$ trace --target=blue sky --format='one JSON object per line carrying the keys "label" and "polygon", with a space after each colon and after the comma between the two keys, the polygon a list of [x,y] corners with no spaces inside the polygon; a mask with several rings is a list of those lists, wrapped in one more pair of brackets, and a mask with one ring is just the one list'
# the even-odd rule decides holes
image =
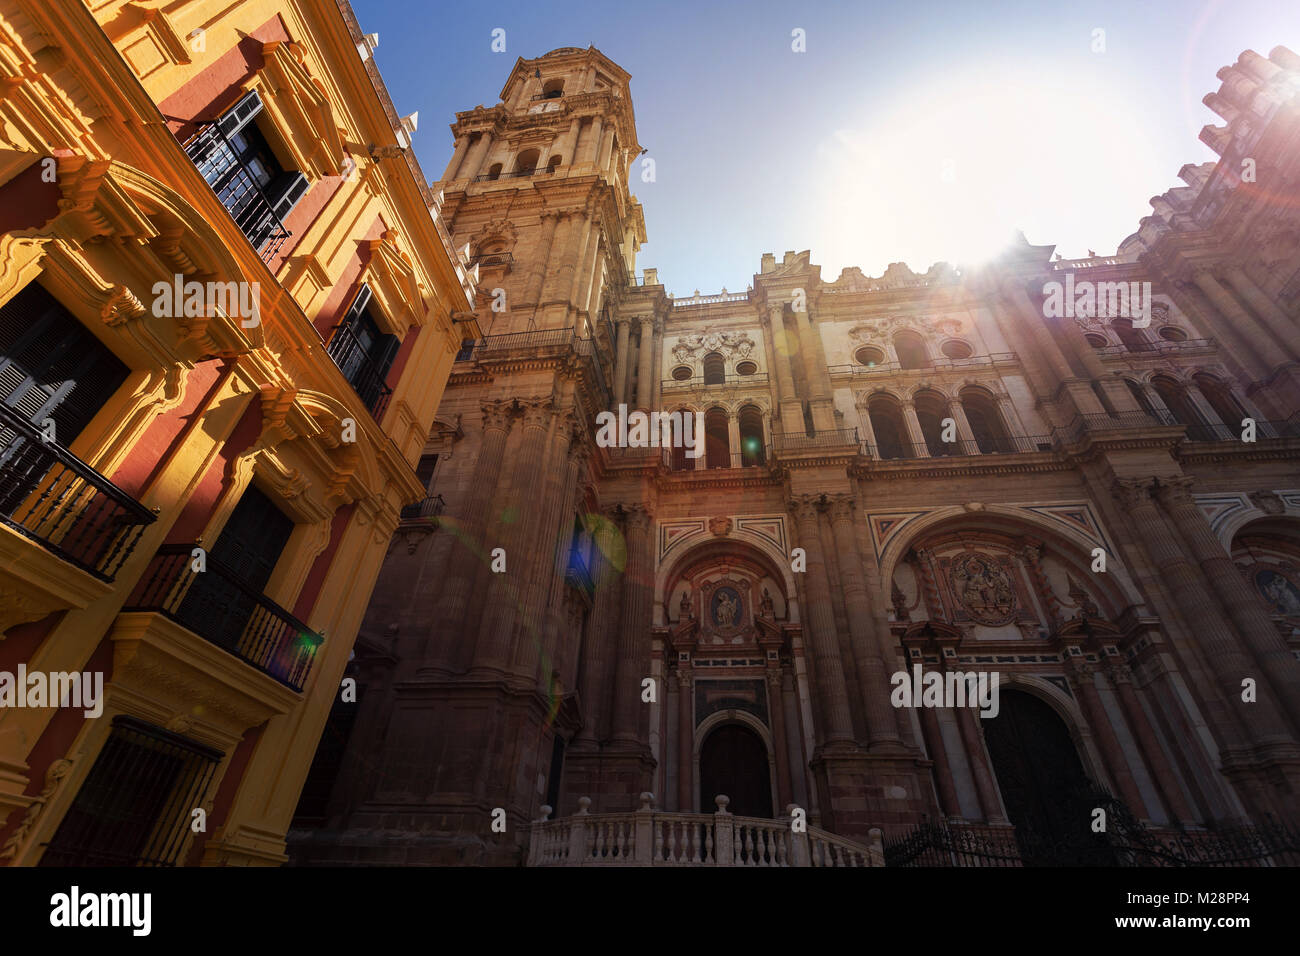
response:
{"label": "blue sky", "polygon": [[[381,34],[376,59],[400,114],[420,112],[414,145],[426,175],[439,178],[451,153],[454,112],[494,103],[516,56],[535,57],[557,47],[594,45],[630,73],[639,138],[655,162],[655,182],[642,182],[634,164],[633,188],[644,206],[648,238],[636,267],[658,267],[661,281],[676,295],[746,288],[764,252],[810,249],[826,280],[851,265],[878,276],[891,261],[905,261],[919,273],[940,259],[961,263],[992,253],[1007,231],[1020,227],[1032,243],[1054,243],[1066,257],[1112,252],[1149,211],[1149,199],[1176,184],[1179,167],[1216,158],[1197,138],[1202,125],[1221,121],[1199,100],[1220,85],[1214,74],[1249,47],[1264,56],[1279,43],[1300,52],[1300,4],[1290,0],[1128,0],[1124,2],[750,3],[505,2],[469,6],[405,0],[351,0],[363,31]],[[491,31],[506,29],[506,53],[491,52]],[[792,52],[791,33],[805,30],[807,52]],[[1092,50],[1097,29],[1104,30],[1104,52]]]}

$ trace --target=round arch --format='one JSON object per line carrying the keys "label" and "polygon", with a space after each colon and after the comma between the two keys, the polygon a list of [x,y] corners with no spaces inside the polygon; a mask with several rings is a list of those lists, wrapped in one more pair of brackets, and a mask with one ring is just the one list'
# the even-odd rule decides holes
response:
{"label": "round arch", "polygon": [[701,776],[701,757],[706,740],[715,731],[726,726],[740,726],[754,733],[763,744],[766,752],[770,792],[772,797],[774,814],[778,809],[775,805],[777,792],[776,755],[770,731],[766,724],[754,715],[742,710],[728,709],[709,715],[695,728],[692,749],[692,791],[696,805],[696,812],[707,813],[717,809],[700,806]]}
{"label": "round arch", "polygon": [[[787,556],[778,551],[770,540],[746,529],[733,527],[724,538],[712,538],[690,547],[670,560],[659,564],[656,573],[654,602],[657,608],[667,608],[667,603],[688,570],[713,558],[748,559],[781,585],[789,623],[797,623],[799,619],[796,587]],[[669,619],[665,612],[664,621]]]}

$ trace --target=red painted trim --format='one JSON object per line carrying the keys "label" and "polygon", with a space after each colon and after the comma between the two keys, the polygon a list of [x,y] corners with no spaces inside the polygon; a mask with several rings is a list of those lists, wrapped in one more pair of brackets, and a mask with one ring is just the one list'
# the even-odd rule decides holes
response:
{"label": "red painted trim", "polygon": [[236,101],[242,93],[245,81],[263,67],[262,44],[275,41],[288,41],[290,37],[278,14],[242,38],[237,46],[228,51],[161,102],[158,107],[168,122],[169,129],[183,142],[191,136],[202,123],[213,120]]}
{"label": "red painted trim", "polygon": [[[35,796],[44,788],[46,771],[54,761],[65,757],[86,720],[83,709],[59,707],[26,757],[29,780],[24,790],[24,795]],[[101,671],[104,675],[105,694],[112,677],[113,659],[113,646],[106,633],[81,669],[87,671]],[[25,816],[21,811],[13,810],[0,831],[1,846]]]}
{"label": "red painted trim", "polygon": [[220,502],[230,490],[235,478],[231,466],[237,457],[253,445],[261,433],[262,425],[261,394],[255,396],[238,423],[210,464],[208,469],[188,499],[181,514],[168,535],[166,544],[190,543],[203,534]]}
{"label": "red painted trim", "polygon": [[157,480],[182,435],[186,434],[197,413],[208,407],[222,379],[223,362],[215,360],[197,365],[188,375],[184,398],[179,406],[156,417],[133,446],[127,458],[110,479],[129,494],[137,498]]}
{"label": "red painted trim", "polygon": [[18,663],[29,662],[33,657],[50,632],[60,623],[67,611],[54,612],[39,620],[16,625],[4,632],[4,638],[0,642],[0,670],[14,673]]}
{"label": "red painted trim", "polygon": [[292,611],[293,615],[303,621],[307,620],[316,602],[343,535],[355,510],[355,502],[338,509],[332,519],[329,543],[313,563]]}
{"label": "red painted trim", "polygon": [[379,239],[387,229],[381,216],[377,216],[370,226],[365,235],[356,240],[358,252],[349,262],[332,287],[313,324],[324,341],[328,343],[334,329],[342,320],[347,308],[352,302],[358,290],[360,277],[369,262],[371,253],[364,242]]}
{"label": "red painted trim", "polygon": [[[225,823],[243,777],[258,742],[267,725],[264,723],[246,733],[231,757],[214,798],[212,811],[207,818],[207,834],[213,834]],[[193,840],[184,865],[189,866],[199,866],[208,841],[199,835]]]}
{"label": "red painted trim", "polygon": [[44,226],[59,213],[58,202],[62,196],[58,182],[43,182],[43,160],[48,157],[38,157],[22,171],[14,176],[0,188],[0,233],[31,229],[38,229]]}
{"label": "red painted trim", "polygon": [[390,388],[395,389],[407,362],[410,354],[419,335],[422,330],[421,326],[411,326],[403,338],[397,354],[389,370],[385,384]]}
{"label": "red painted trim", "polygon": [[289,258],[333,197],[339,192],[345,180],[345,176],[324,176],[310,185],[307,192],[291,211],[284,221],[284,226],[290,234],[270,262],[269,267],[273,274],[278,274],[280,268]]}

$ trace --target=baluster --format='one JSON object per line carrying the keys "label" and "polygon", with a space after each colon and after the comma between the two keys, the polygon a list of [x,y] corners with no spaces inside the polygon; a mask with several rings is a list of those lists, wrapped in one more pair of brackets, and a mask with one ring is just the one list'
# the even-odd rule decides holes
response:
{"label": "baluster", "polygon": [[701,853],[701,849],[702,835],[700,831],[702,824],[695,822],[689,823],[691,838],[692,854],[691,861],[697,865],[702,862]]}
{"label": "baluster", "polygon": [[657,819],[654,821],[653,840],[653,858],[655,862],[660,862],[664,860],[664,826],[661,820]]}
{"label": "baluster", "polygon": [[607,845],[607,835],[608,821],[601,821],[596,824],[596,836],[595,857],[602,858],[606,855]]}
{"label": "baluster", "polygon": [[630,849],[631,837],[632,839],[631,825],[625,820],[619,822],[619,855],[622,859],[631,857]]}
{"label": "baluster", "polygon": [[751,828],[747,825],[741,827],[743,835],[742,860],[745,865],[753,865],[753,859],[750,841],[750,832]]}
{"label": "baluster", "polygon": [[765,828],[756,828],[756,846],[757,862],[759,866],[770,866],[769,854],[770,850],[770,832]]}
{"label": "baluster", "polygon": [[712,821],[706,821],[703,825],[705,829],[705,853],[704,862],[709,863],[716,863],[713,852],[714,848],[713,829]]}
{"label": "baluster", "polygon": [[675,863],[679,862],[678,845],[678,830],[679,822],[674,820],[669,822],[668,829],[669,858],[670,862]]}

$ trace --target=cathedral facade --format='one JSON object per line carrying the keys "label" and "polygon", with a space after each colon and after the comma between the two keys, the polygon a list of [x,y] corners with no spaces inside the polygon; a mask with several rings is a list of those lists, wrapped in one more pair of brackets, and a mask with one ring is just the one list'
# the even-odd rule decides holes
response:
{"label": "cathedral facade", "polygon": [[[456,114],[454,153],[439,184],[443,221],[477,266],[480,338],[464,342],[419,466],[428,494],[398,525],[348,666],[358,700],[335,703],[291,831],[290,857],[300,863],[508,863],[537,858],[547,819],[628,820],[640,810],[785,822],[796,816],[848,847],[901,837],[926,824],[1065,840],[1102,798],[1144,828],[1184,832],[1297,818],[1300,802],[1300,388],[1300,57],[1280,46],[1266,58],[1247,50],[1204,102],[1225,120],[1201,133],[1221,160],[1187,167],[1115,255],[1068,260],[1022,238],[981,269],[889,267],[877,278],[851,267],[829,280],[807,252],[763,254],[747,290],[675,299],[636,258],[646,227],[632,188],[643,170],[627,73],[595,49],[564,48],[514,65],[497,104]],[[703,425],[694,448],[597,441],[599,414],[621,408],[687,416]],[[928,675],[996,674],[996,707],[932,706],[899,691]]]}

